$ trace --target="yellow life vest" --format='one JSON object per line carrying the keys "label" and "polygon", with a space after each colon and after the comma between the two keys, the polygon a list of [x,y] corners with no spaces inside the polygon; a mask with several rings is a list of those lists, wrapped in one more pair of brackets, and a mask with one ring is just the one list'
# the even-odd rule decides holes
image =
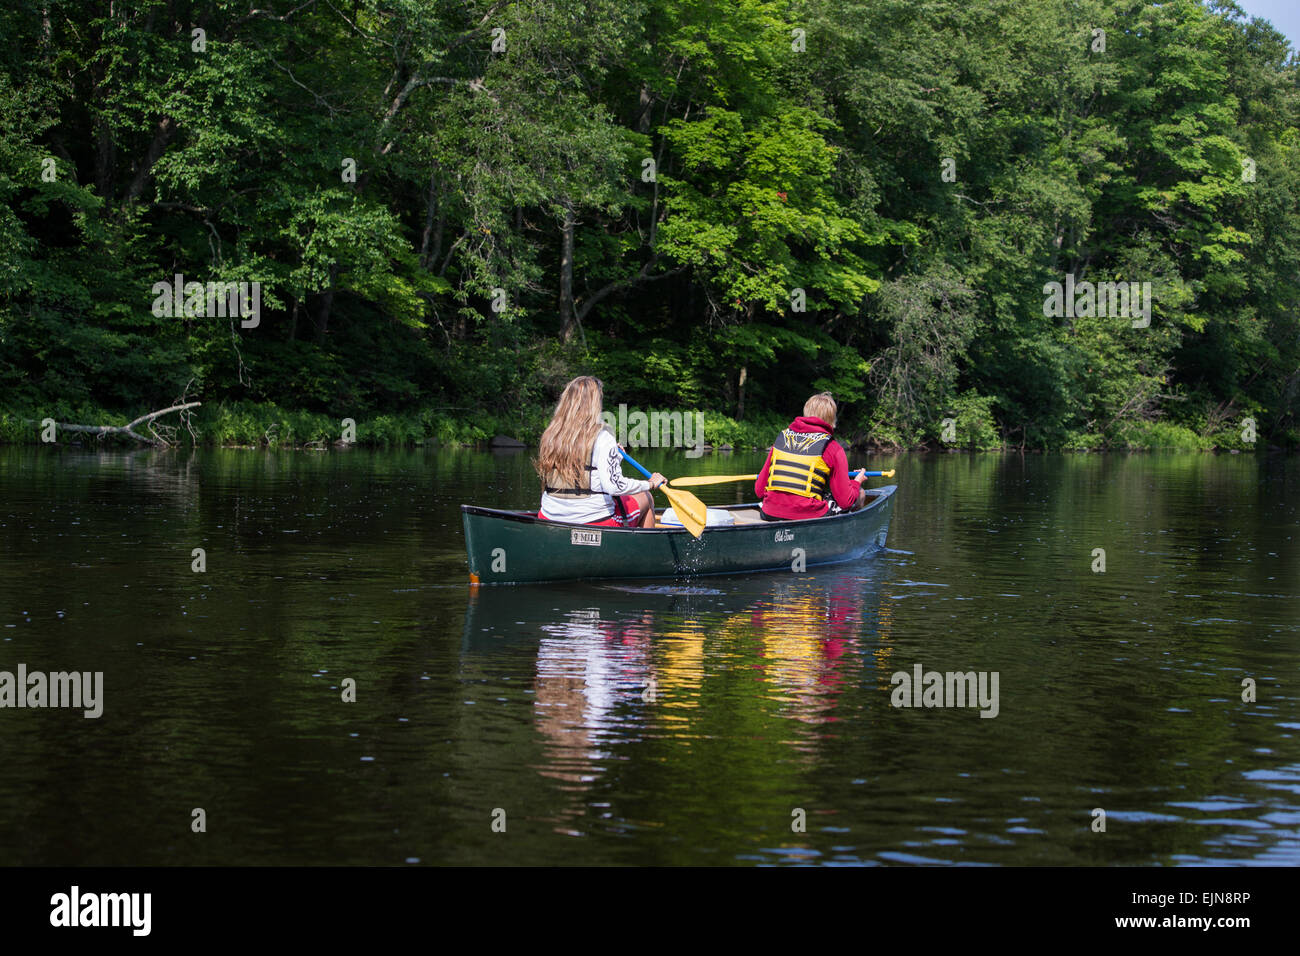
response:
{"label": "yellow life vest", "polygon": [[832,438],[824,433],[806,433],[785,429],[773,445],[765,492],[777,491],[815,499],[825,499],[828,495],[830,467],[820,454]]}

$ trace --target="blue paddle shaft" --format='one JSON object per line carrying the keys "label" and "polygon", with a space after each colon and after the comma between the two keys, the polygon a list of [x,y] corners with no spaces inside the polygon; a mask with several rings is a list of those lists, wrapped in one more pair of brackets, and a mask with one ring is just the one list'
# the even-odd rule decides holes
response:
{"label": "blue paddle shaft", "polygon": [[[624,459],[635,468],[648,480],[652,477],[651,473],[630,456],[625,450],[620,447],[619,449],[620,453]],[[883,476],[883,472],[879,471],[869,471],[858,470],[850,472],[850,477],[855,477],[861,473],[868,477],[879,477]]]}
{"label": "blue paddle shaft", "polygon": [[652,479],[652,474],[630,456],[627,452],[620,447],[619,449],[620,453],[625,460],[635,468],[647,479]]}
{"label": "blue paddle shaft", "polygon": [[[648,479],[652,477],[650,472],[648,471],[620,447],[619,450],[622,457]],[[850,477],[855,477],[861,473],[868,477],[879,477],[883,476],[883,472],[879,471],[870,471],[857,470],[850,472]]]}

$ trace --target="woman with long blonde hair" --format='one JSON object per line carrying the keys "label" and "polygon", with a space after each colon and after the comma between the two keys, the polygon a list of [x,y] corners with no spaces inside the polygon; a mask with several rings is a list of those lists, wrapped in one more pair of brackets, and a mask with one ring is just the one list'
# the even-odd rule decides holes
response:
{"label": "woman with long blonde hair", "polygon": [[542,436],[534,465],[542,481],[543,489],[538,518],[563,522],[628,527],[654,528],[654,511],[651,490],[665,483],[664,476],[656,472],[649,481],[624,477],[621,469],[622,457],[613,433],[602,421],[603,386],[599,379],[583,375],[568,382],[558,402],[553,417]]}

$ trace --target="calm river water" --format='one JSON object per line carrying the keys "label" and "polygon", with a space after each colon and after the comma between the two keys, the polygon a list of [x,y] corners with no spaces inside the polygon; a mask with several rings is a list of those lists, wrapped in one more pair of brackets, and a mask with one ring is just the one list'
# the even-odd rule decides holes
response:
{"label": "calm river water", "polygon": [[[0,447],[0,671],[102,671],[102,717],[87,720],[78,710],[0,708],[0,864],[806,863],[1157,864],[1220,862],[1300,864],[1300,459],[1244,456],[909,456],[869,459],[868,468],[899,468],[889,551],[829,570],[689,580],[468,589],[459,507],[462,502],[525,508],[538,498],[526,456],[463,452],[115,452]],[[892,674],[924,670],[998,673],[998,710],[891,707]],[[686,460],[647,452],[644,463],[670,474],[756,471],[758,454]],[[752,485],[720,485],[700,493],[709,502],[745,500]],[[206,571],[193,571],[193,549],[204,548]]]}

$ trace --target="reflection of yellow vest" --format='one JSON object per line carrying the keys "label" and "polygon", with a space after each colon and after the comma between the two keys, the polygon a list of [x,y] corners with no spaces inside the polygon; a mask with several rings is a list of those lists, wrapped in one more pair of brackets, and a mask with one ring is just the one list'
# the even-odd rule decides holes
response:
{"label": "reflection of yellow vest", "polygon": [[827,498],[830,467],[820,454],[832,438],[824,433],[805,433],[785,429],[772,447],[771,458],[765,492],[777,491],[815,499]]}

